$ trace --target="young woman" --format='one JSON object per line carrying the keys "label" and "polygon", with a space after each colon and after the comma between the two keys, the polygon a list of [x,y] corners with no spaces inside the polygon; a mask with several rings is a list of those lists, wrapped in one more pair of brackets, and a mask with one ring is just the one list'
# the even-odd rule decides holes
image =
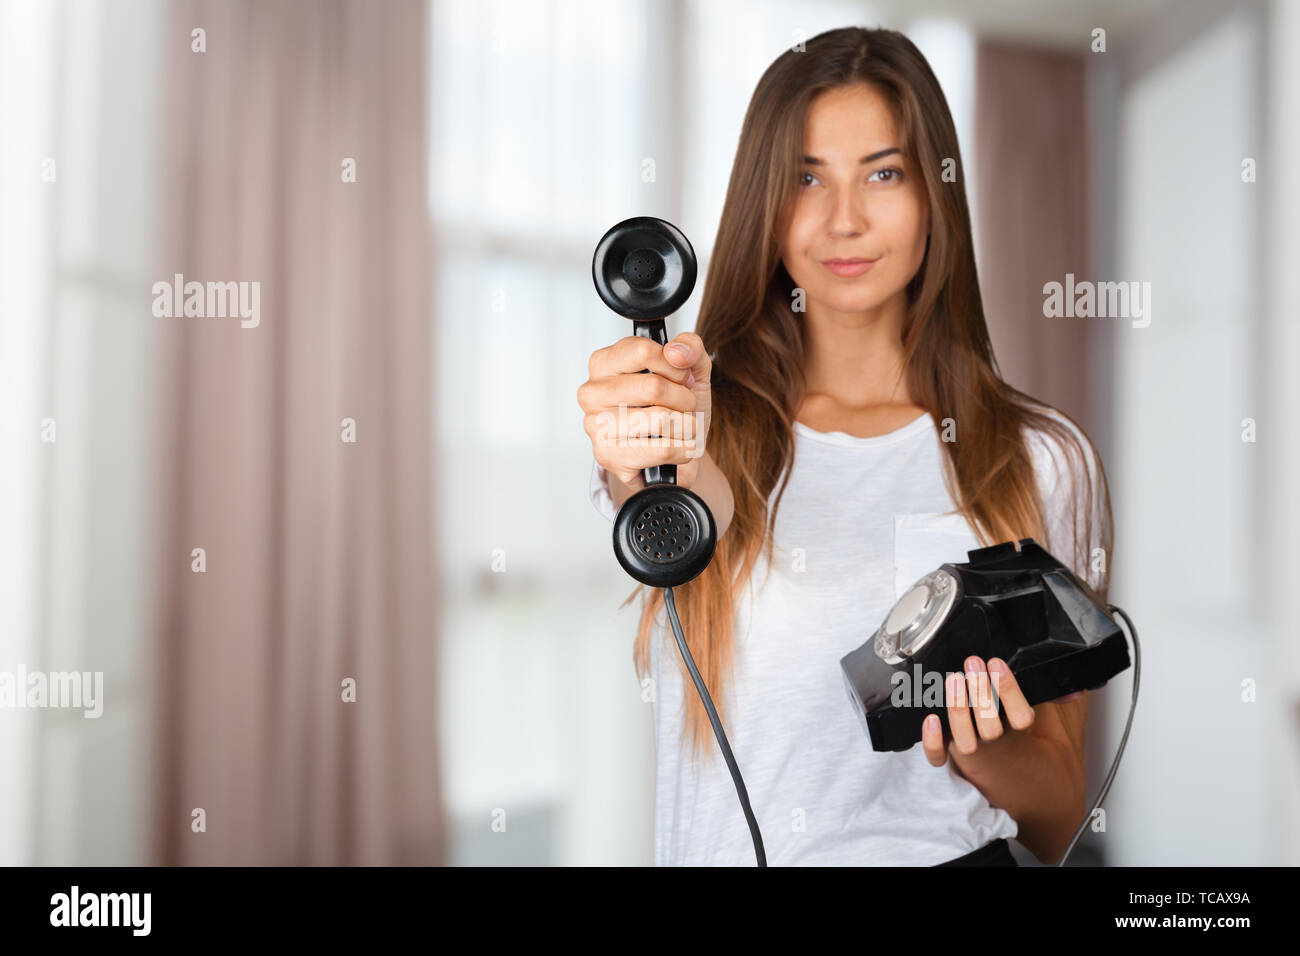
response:
{"label": "young woman", "polygon": [[[952,740],[928,725],[921,746],[902,753],[874,753],[845,695],[838,660],[867,640],[901,594],[920,576],[981,546],[1032,536],[1106,598],[1111,515],[1104,473],[1091,442],[1071,419],[1012,388],[998,374],[981,305],[957,139],[943,92],[921,52],[897,31],[845,28],[824,33],[778,58],[762,76],[746,114],[694,333],[682,333],[665,346],[630,336],[593,354],[578,396],[594,451],[591,499],[607,518],[642,484],[641,468],[677,463],[678,482],[703,496],[718,522],[719,544],[708,570],[675,593],[688,644],[722,717],[773,864],[1013,864],[1005,839],[1014,837],[1044,863],[1057,860],[1085,815],[1086,693],[1030,707],[1001,661],[971,658],[947,690]],[[639,676],[653,676],[657,761],[655,864],[753,864],[753,848],[731,779],[715,748],[705,713],[667,631],[661,591],[647,590],[634,654]],[[694,422],[702,456],[684,440],[646,443],[629,429],[609,440],[620,404],[647,412],[651,435],[667,434],[670,420]],[[1009,725],[970,703],[993,672]]]}

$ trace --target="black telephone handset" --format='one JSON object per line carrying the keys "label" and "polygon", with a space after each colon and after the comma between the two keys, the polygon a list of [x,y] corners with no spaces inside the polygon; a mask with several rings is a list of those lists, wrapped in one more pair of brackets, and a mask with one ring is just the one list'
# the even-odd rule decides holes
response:
{"label": "black telephone handset", "polygon": [[[634,321],[633,333],[664,345],[668,342],[664,320],[690,297],[697,275],[696,256],[686,236],[671,223],[652,217],[635,217],[616,224],[600,239],[593,258],[592,273],[598,295],[613,311]],[[643,469],[645,487],[630,497],[619,511],[613,529],[614,550],[619,563],[633,579],[655,588],[684,585],[705,570],[716,548],[716,526],[709,508],[697,494],[676,484],[677,465],[667,464]]]}
{"label": "black telephone handset", "polygon": [[[673,588],[688,583],[706,569],[715,551],[717,535],[712,512],[697,494],[677,485],[677,465],[667,464],[643,469],[645,487],[630,497],[618,512],[612,532],[616,558],[627,573],[642,584],[663,589],[665,606],[681,656],[704,706],[732,779],[752,838],[758,867],[767,866],[762,839],[742,778],[711,697],[690,652],[676,610]],[[664,318],[682,305],[691,295],[697,275],[696,255],[684,234],[671,223],[652,217],[635,217],[616,224],[600,239],[593,258],[592,273],[598,295],[613,311],[634,321],[634,335],[649,338],[661,345],[668,344]]]}

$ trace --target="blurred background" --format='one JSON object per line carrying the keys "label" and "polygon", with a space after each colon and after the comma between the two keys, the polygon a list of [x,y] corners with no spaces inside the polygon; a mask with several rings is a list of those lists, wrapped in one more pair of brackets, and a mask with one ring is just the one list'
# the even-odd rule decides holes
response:
{"label": "blurred background", "polygon": [[[366,2],[0,1],[0,423],[0,672],[102,672],[102,716],[73,708],[0,706],[0,864],[286,863],[649,864],[652,860],[653,730],[630,659],[637,609],[618,607],[634,586],[612,559],[608,525],[586,498],[592,456],[575,398],[591,352],[630,332],[593,294],[589,256],[607,227],[633,214],[667,217],[689,235],[706,270],[744,109],[762,71],[782,50],[838,25],[885,25],[908,33],[936,69],[958,127],[987,313],[1004,377],[1076,417],[1098,445],[1110,479],[1116,526],[1111,597],[1141,628],[1145,670],[1132,740],[1107,804],[1107,832],[1087,835],[1071,864],[1297,864],[1300,842],[1300,653],[1288,582],[1300,577],[1299,409],[1300,181],[1287,171],[1300,151],[1300,4],[1284,0],[906,0],[586,0]],[[1151,283],[1150,320],[1043,316],[1043,283],[1082,280]],[[193,281],[256,284],[258,309],[231,316],[171,313],[155,287]],[[1109,764],[1128,707],[1129,675],[1093,696],[1089,743],[1093,793]],[[669,324],[669,335],[693,327],[699,294]]]}

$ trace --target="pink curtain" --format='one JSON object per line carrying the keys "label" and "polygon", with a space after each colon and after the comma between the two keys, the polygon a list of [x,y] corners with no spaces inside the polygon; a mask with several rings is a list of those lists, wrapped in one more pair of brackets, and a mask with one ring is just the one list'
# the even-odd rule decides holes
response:
{"label": "pink curtain", "polygon": [[[165,249],[153,281],[258,282],[259,324],[246,329],[240,317],[154,317],[165,329],[163,406],[168,416],[160,444],[163,495],[158,502],[164,595],[157,636],[156,861],[165,864],[424,864],[445,862],[445,832],[439,778],[431,505],[431,249],[426,198],[426,3],[408,2],[195,1],[172,4],[164,38],[168,63],[160,229]],[[195,29],[202,29],[205,52],[195,52]],[[201,547],[206,570],[193,570]],[[343,181],[351,159],[356,182]]]}
{"label": "pink curtain", "polygon": [[1068,413],[1092,432],[1087,396],[1093,372],[1089,357],[1095,319],[1043,317],[1044,284],[1051,281],[1065,283],[1068,272],[1077,280],[1092,279],[1088,257],[1086,97],[1084,64],[1080,56],[1037,51],[982,41],[977,50],[975,141],[980,248],[977,253],[983,299],[994,348],[1004,378],[1019,389]]}

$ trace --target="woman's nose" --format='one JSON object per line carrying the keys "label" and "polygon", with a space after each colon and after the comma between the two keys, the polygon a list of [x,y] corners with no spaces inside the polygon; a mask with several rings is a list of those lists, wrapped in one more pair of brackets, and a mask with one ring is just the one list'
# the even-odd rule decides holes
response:
{"label": "woman's nose", "polygon": [[853,237],[865,231],[867,224],[867,214],[864,200],[852,190],[841,190],[834,201],[829,229],[832,234],[841,237]]}

